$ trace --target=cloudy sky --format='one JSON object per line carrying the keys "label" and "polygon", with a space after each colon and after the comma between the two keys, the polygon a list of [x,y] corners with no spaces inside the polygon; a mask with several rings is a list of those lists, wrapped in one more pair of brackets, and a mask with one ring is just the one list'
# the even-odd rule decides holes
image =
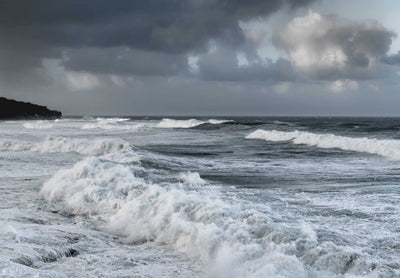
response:
{"label": "cloudy sky", "polygon": [[34,1],[16,0],[1,0],[0,7],[0,96],[43,104],[62,111],[66,115],[305,115],[360,116],[400,116],[400,4],[398,0],[148,0],[38,0]]}

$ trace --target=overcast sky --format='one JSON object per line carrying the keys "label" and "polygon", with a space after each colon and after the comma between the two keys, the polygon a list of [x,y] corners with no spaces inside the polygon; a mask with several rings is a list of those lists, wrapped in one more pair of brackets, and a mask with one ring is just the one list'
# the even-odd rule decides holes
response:
{"label": "overcast sky", "polygon": [[400,116],[400,1],[396,0],[143,0],[38,0],[34,1],[16,0],[1,0],[0,5],[0,96],[42,104],[61,111],[66,115],[261,115],[390,116]]}

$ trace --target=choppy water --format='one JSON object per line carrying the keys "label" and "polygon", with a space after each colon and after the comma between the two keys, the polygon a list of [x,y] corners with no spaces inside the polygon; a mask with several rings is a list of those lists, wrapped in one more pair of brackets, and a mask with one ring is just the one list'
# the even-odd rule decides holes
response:
{"label": "choppy water", "polygon": [[0,121],[0,277],[300,277],[400,277],[400,119],[308,118],[227,118],[220,119],[200,118],[193,119],[131,118],[69,118],[53,121]]}

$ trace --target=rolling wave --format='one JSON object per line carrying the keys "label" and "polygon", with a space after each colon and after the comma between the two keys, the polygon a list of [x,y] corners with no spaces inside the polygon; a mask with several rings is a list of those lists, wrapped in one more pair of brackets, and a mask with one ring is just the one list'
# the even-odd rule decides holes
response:
{"label": "rolling wave", "polygon": [[44,153],[75,153],[87,155],[99,155],[116,152],[125,149],[129,149],[129,144],[121,139],[112,139],[104,138],[91,140],[66,138],[64,137],[56,137],[48,136],[43,141],[35,143],[9,139],[0,140],[0,151],[24,151]]}
{"label": "rolling wave", "polygon": [[[77,163],[70,169],[61,170],[42,185],[41,196],[47,200],[59,204],[69,213],[102,219],[105,223],[102,228],[106,231],[122,238],[124,242],[138,244],[149,241],[168,245],[207,266],[209,277],[284,277],[295,278],[308,277],[332,277],[336,274],[364,272],[371,268],[371,263],[356,259],[361,256],[355,251],[337,246],[332,243],[319,245],[317,235],[307,224],[301,224],[296,238],[290,237],[274,225],[267,214],[261,212],[236,198],[228,197],[217,187],[208,186],[198,173],[183,173],[174,177],[168,177],[167,182],[157,183],[142,177],[136,173],[149,170],[141,165],[140,161],[129,165],[99,157],[89,157]],[[269,211],[268,207],[264,204],[264,211]]]}
{"label": "rolling wave", "polygon": [[54,126],[48,122],[50,121],[36,121],[34,122],[28,122],[23,124],[24,127],[28,129],[50,129]]}
{"label": "rolling wave", "polygon": [[131,119],[127,118],[116,118],[112,117],[108,118],[102,118],[100,117],[95,119],[100,123],[113,123],[129,121]]}
{"label": "rolling wave", "polygon": [[94,129],[113,130],[128,130],[133,131],[131,130],[136,130],[144,126],[144,124],[137,124],[123,125],[119,125],[112,123],[113,124],[107,123],[87,123],[89,124],[85,124],[80,128],[84,130],[87,129],[87,130]]}
{"label": "rolling wave", "polygon": [[144,124],[126,124],[125,122],[129,121],[131,119],[127,118],[96,118],[96,122],[88,123],[85,124],[80,128],[84,130],[87,129],[89,130],[92,129],[115,130],[136,130],[144,126]]}
{"label": "rolling wave", "polygon": [[343,150],[375,154],[400,161],[400,140],[384,140],[362,137],[357,138],[341,136],[330,134],[319,134],[301,131],[297,131],[288,132],[272,130],[265,130],[259,129],[244,137],[247,139],[262,139],[268,141],[278,142],[283,141],[289,141],[295,144],[301,144],[323,148],[335,148]]}
{"label": "rolling wave", "polygon": [[164,128],[191,128],[205,124],[211,124],[216,125],[231,122],[230,120],[222,120],[210,119],[206,121],[202,121],[195,119],[183,120],[179,120],[171,119],[165,118],[167,119],[162,119],[162,120],[157,126],[157,127]]}

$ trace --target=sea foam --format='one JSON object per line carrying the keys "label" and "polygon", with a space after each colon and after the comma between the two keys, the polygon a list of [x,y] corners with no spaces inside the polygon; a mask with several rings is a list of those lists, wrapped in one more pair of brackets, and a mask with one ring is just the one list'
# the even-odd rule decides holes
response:
{"label": "sea foam", "polygon": [[98,155],[120,151],[120,150],[129,148],[129,144],[121,139],[97,138],[92,140],[88,139],[69,138],[48,136],[43,141],[35,143],[9,139],[0,139],[0,151],[25,151],[45,153],[75,153],[87,155]]}
{"label": "sea foam", "polygon": [[136,130],[144,126],[144,124],[126,124],[125,122],[129,121],[131,119],[127,118],[96,118],[96,122],[88,123],[84,124],[81,128],[82,129],[93,129],[114,130]]}
{"label": "sea foam", "polygon": [[[306,271],[300,261],[284,253],[270,244],[265,245],[257,243],[253,237],[251,226],[255,224],[265,225],[268,219],[255,211],[244,210],[237,204],[224,202],[219,196],[219,192],[212,188],[201,190],[198,174],[182,174],[183,183],[171,184],[165,186],[149,183],[134,174],[140,169],[139,165],[129,167],[103,160],[98,157],[91,157],[75,164],[73,168],[60,171],[42,186],[41,194],[46,200],[60,202],[69,213],[101,216],[106,223],[104,229],[123,238],[128,243],[139,243],[149,241],[154,241],[169,245],[193,258],[198,259],[211,267],[211,276],[220,277],[243,277],[265,275],[273,277],[286,273],[286,277],[305,277]],[[277,255],[279,255],[280,265],[274,265]],[[191,187],[187,185],[192,181],[196,181]]]}
{"label": "sea foam", "polygon": [[319,134],[301,131],[297,131],[288,132],[272,130],[263,130],[259,129],[246,136],[246,139],[262,139],[268,141],[278,142],[283,141],[289,141],[295,144],[301,144],[323,148],[335,148],[350,151],[361,152],[375,154],[397,160],[400,160],[400,140],[384,140],[372,138],[360,137],[358,138],[341,136],[330,134]]}
{"label": "sea foam", "polygon": [[36,121],[34,122],[28,122],[23,124],[24,127],[28,129],[50,129],[54,126],[48,122],[42,121]]}
{"label": "sea foam", "polygon": [[[107,160],[102,157],[89,157],[77,163],[70,169],[61,170],[41,186],[41,196],[47,200],[56,203],[69,213],[96,217],[103,220],[105,231],[118,236],[125,242],[137,244],[149,241],[168,245],[205,265],[208,270],[207,277],[286,277],[290,278],[313,277],[332,277],[350,270],[354,273],[366,272],[371,266],[364,262],[354,260],[359,255],[354,251],[336,246],[332,243],[319,245],[316,233],[304,223],[299,224],[299,234],[294,238],[289,237],[275,225],[269,216],[235,198],[228,197],[217,187],[208,185],[198,173],[187,172],[177,176],[174,181],[171,176],[167,182],[155,183],[139,175],[148,169],[141,165],[140,161],[128,164]],[[264,205],[264,211],[269,211],[268,207]],[[311,271],[307,265],[315,267]]]}
{"label": "sea foam", "polygon": [[86,128],[87,130],[94,129],[113,130],[130,130],[128,131],[136,130],[144,126],[144,124],[140,124],[122,125],[118,125],[114,123],[87,123],[82,126],[81,129],[85,130]]}
{"label": "sea foam", "polygon": [[128,118],[116,118],[112,117],[108,118],[104,118],[98,117],[100,118],[96,118],[97,121],[103,123],[110,123],[123,122],[131,120]]}
{"label": "sea foam", "polygon": [[164,128],[191,128],[204,124],[208,123],[211,124],[220,124],[228,122],[230,122],[230,120],[222,120],[210,119],[206,121],[202,121],[195,119],[183,120],[179,120],[171,119],[165,118],[167,119],[162,119],[162,120],[157,126],[157,127]]}

